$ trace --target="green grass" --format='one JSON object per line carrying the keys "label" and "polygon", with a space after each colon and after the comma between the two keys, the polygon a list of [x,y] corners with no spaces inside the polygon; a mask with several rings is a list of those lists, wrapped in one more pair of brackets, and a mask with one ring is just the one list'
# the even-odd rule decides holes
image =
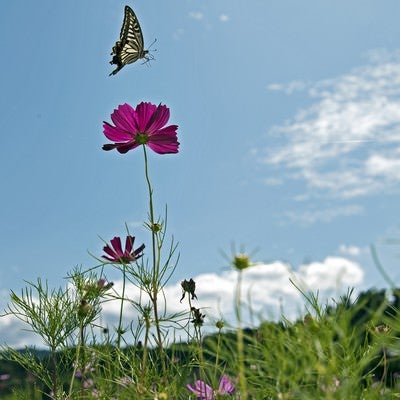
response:
{"label": "green grass", "polygon": [[[335,306],[320,306],[314,296],[306,297],[311,312],[299,321],[262,322],[258,327],[243,329],[245,397],[241,392],[241,398],[260,399],[395,399],[400,397],[400,391],[396,380],[400,365],[400,347],[399,343],[400,325],[397,292],[391,302],[380,292],[371,291],[361,295],[354,303],[347,297],[341,298]],[[161,356],[157,348],[148,349],[146,366],[143,362],[144,347],[132,346],[119,349],[111,344],[91,343],[87,342],[81,350],[88,368],[83,379],[94,385],[86,388],[82,386],[82,379],[73,378],[73,386],[69,388],[77,348],[69,348],[57,352],[58,384],[66,392],[70,389],[70,399],[182,399],[197,398],[186,387],[187,383],[193,384],[196,379],[204,380],[216,390],[222,374],[226,374],[233,380],[237,377],[240,366],[238,354],[238,331],[222,328],[218,333],[200,338],[194,337],[186,343],[177,343],[166,346]],[[42,398],[40,377],[36,377],[36,391],[28,387],[24,390],[17,388],[14,394],[0,396],[5,400]],[[49,352],[48,356],[34,361],[46,368],[52,369],[52,358]],[[39,367],[30,360],[32,369]],[[22,364],[26,354],[18,361]]]}

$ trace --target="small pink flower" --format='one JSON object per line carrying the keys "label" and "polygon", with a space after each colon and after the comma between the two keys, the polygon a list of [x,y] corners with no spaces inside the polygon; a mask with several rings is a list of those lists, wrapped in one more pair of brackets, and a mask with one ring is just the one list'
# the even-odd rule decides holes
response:
{"label": "small pink flower", "polygon": [[104,278],[100,278],[97,282],[97,289],[100,290],[107,290],[111,288],[114,284],[113,282],[107,282]]}
{"label": "small pink flower", "polygon": [[214,400],[217,395],[223,396],[228,395],[232,395],[235,391],[235,384],[225,375],[223,375],[220,380],[219,387],[217,391],[215,391],[208,385],[203,381],[199,380],[195,381],[195,388],[188,384],[186,385],[188,389],[195,393],[198,399],[205,400]]}
{"label": "small pink flower", "polygon": [[103,130],[104,134],[107,138],[116,143],[103,145],[103,150],[107,151],[116,148],[118,152],[123,154],[141,145],[148,145],[155,153],[163,154],[178,153],[179,143],[177,140],[177,125],[173,125],[165,126],[169,120],[170,112],[168,107],[161,104],[157,106],[148,102],[141,102],[135,109],[126,103],[117,107],[111,115],[111,119],[114,125],[107,122],[103,122]]}
{"label": "small pink flower", "polygon": [[133,379],[128,376],[123,376],[118,380],[118,384],[123,387],[127,387],[133,383]]}
{"label": "small pink flower", "polygon": [[188,384],[186,385],[188,389],[195,393],[198,399],[207,400],[214,400],[215,397],[214,390],[208,385],[203,381],[199,380],[198,379],[195,383],[195,387],[192,387],[192,386]]}
{"label": "small pink flower", "polygon": [[126,236],[125,249],[126,250],[122,251],[121,241],[120,237],[114,237],[110,242],[111,245],[107,244],[107,245],[103,247],[103,251],[108,255],[101,256],[105,259],[114,263],[124,264],[129,263],[135,261],[143,255],[142,253],[146,245],[143,244],[135,250],[132,248],[136,237],[130,236]]}
{"label": "small pink flower", "polygon": [[82,383],[83,388],[87,389],[92,387],[94,386],[94,382],[92,378],[87,378],[89,379],[84,380]]}
{"label": "small pink flower", "polygon": [[228,394],[230,395],[234,393],[235,391],[235,384],[229,380],[229,378],[225,375],[223,375],[220,381],[218,393],[221,395],[224,395]]}

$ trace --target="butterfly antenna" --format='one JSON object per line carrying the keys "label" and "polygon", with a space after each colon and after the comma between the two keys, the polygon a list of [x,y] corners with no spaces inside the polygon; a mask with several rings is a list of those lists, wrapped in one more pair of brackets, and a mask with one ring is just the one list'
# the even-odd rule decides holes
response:
{"label": "butterfly antenna", "polygon": [[[149,67],[150,65],[150,61],[156,60],[152,53],[151,55],[150,49],[155,43],[156,43],[157,39],[154,39],[154,40],[150,45],[147,50],[147,55],[146,53],[145,61],[141,64],[148,64]],[[153,52],[157,51],[157,49],[152,49],[154,50],[151,50]]]}
{"label": "butterfly antenna", "polygon": [[[157,39],[155,38],[153,42],[149,45],[148,49],[149,49],[156,43]],[[153,49],[155,50],[151,50],[153,51],[157,51],[157,49]]]}

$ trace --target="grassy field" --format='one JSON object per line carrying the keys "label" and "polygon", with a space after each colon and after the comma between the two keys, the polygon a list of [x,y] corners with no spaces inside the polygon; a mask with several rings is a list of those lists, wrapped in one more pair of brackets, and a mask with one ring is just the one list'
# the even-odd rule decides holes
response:
{"label": "grassy field", "polygon": [[[7,381],[3,381],[2,400],[51,398],[42,392],[50,393],[52,387],[58,392],[53,398],[62,399],[210,399],[219,398],[276,399],[394,399],[400,397],[399,380],[400,363],[399,356],[400,352],[399,339],[400,328],[397,290],[389,298],[384,291],[369,291],[352,300],[349,295],[337,300],[333,306],[321,306],[312,294],[306,298],[311,312],[298,321],[263,322],[258,327],[229,329],[221,321],[218,325],[219,331],[212,335],[201,337],[201,316],[193,314],[188,329],[193,328],[192,339],[185,343],[173,343],[160,349],[156,347],[147,349],[139,343],[133,346],[119,348],[109,343],[89,343],[38,357],[32,353],[3,353],[2,369],[6,366],[4,358],[13,359],[33,374],[19,376],[18,385],[24,382],[25,388],[13,387],[14,393],[6,394]],[[220,382],[224,375],[227,381]]]}

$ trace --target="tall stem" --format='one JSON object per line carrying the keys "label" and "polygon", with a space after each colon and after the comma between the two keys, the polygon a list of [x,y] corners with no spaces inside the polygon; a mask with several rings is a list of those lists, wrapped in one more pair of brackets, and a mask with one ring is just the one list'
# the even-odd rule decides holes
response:
{"label": "tall stem", "polygon": [[145,175],[148,188],[149,198],[149,215],[150,221],[149,221],[152,237],[152,288],[150,296],[153,305],[155,326],[156,326],[157,340],[161,358],[163,357],[162,348],[163,350],[162,342],[162,338],[159,320],[158,312],[158,308],[157,301],[159,289],[158,285],[159,269],[160,258],[156,256],[160,253],[157,253],[156,249],[158,245],[157,235],[155,225],[153,202],[153,191],[149,176],[147,154],[145,145],[143,145],[144,158],[145,164]]}
{"label": "tall stem", "polygon": [[145,385],[145,380],[147,364],[148,346],[149,339],[150,323],[150,314],[146,314],[148,313],[146,311],[145,318],[145,334],[143,350],[142,361],[142,367],[141,365],[142,373],[142,384]]}
{"label": "tall stem", "polygon": [[81,399],[84,399],[85,390],[84,385],[86,377],[87,362],[86,357],[85,342],[85,338],[84,325],[82,320],[80,328],[80,340],[82,348],[82,355],[81,374],[82,372],[81,379]]}
{"label": "tall stem", "polygon": [[56,355],[56,351],[55,347],[52,347],[51,352],[51,358],[52,366],[53,372],[52,370],[53,384],[53,388],[54,397],[55,395],[57,399],[59,394],[58,381],[57,364]]}
{"label": "tall stem", "polygon": [[76,373],[78,369],[80,361],[80,354],[81,348],[83,345],[84,336],[83,333],[83,321],[81,320],[79,324],[79,334],[78,343],[76,348],[76,352],[74,366],[71,378],[69,387],[68,398],[72,398],[73,386],[75,378]]}
{"label": "tall stem", "polygon": [[235,306],[236,316],[238,324],[237,335],[237,343],[238,361],[239,379],[240,399],[247,400],[247,389],[245,373],[244,356],[244,338],[242,326],[241,313],[241,290],[242,276],[242,272],[243,271],[239,270],[236,290],[236,302]]}
{"label": "tall stem", "polygon": [[125,295],[126,281],[126,268],[125,264],[122,264],[123,270],[123,277],[122,288],[121,301],[119,317],[119,321],[117,331],[117,349],[120,350],[121,340],[122,332],[123,334],[122,324],[123,308]]}
{"label": "tall stem", "polygon": [[217,347],[215,363],[214,370],[214,376],[217,376],[218,369],[219,363],[219,358],[221,347],[221,329],[220,327],[218,331],[217,342]]}

